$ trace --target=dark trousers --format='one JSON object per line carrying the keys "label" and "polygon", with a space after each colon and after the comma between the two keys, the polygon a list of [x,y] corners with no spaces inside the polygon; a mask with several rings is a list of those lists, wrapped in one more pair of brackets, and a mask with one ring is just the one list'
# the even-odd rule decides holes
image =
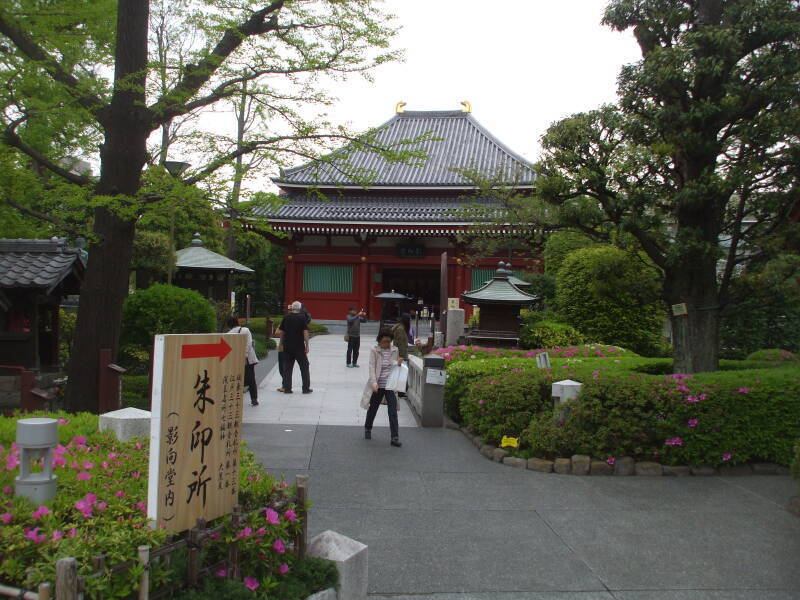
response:
{"label": "dark trousers", "polygon": [[278,367],[281,378],[283,378],[284,372],[285,352],[279,350],[278,355]]}
{"label": "dark trousers", "polygon": [[360,345],[360,336],[349,336],[348,341],[346,357],[347,364],[357,364],[359,355]]}
{"label": "dark trousers", "polygon": [[287,392],[292,390],[292,381],[293,371],[295,360],[298,364],[300,369],[302,381],[302,388],[304,392],[310,389],[309,361],[303,348],[298,350],[285,350],[283,364],[283,389]]}
{"label": "dark trousers", "polygon": [[258,392],[258,385],[256,381],[255,370],[255,364],[246,364],[244,376],[245,384],[249,389],[251,403],[257,402]]}
{"label": "dark trousers", "polygon": [[381,403],[382,398],[386,397],[391,435],[392,439],[398,436],[397,398],[394,391],[383,388],[379,388],[378,392],[373,392],[370,401],[365,423],[365,429],[371,430],[373,425],[374,420]]}

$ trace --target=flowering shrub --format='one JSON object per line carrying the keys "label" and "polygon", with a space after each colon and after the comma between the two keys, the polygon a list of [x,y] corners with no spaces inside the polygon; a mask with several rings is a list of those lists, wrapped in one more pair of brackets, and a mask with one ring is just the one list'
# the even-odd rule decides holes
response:
{"label": "flowering shrub", "polygon": [[755,460],[766,460],[788,465],[791,460],[794,441],[800,436],[800,372],[796,369],[766,369],[754,371],[732,371],[700,374],[695,376],[675,375],[661,377],[612,374],[584,380],[580,396],[567,404],[564,419],[554,419],[552,415],[544,414],[534,417],[522,438],[534,455],[551,457],[584,454],[600,457],[625,455],[656,460],[667,464],[712,465],[731,464]]}
{"label": "flowering shrub", "polygon": [[764,349],[751,353],[747,358],[748,361],[766,361],[775,362],[796,361],[800,361],[800,357],[790,351],[779,349]]}
{"label": "flowering shrub", "polygon": [[[0,418],[0,582],[30,589],[45,581],[55,581],[55,563],[60,557],[72,556],[78,560],[80,575],[92,574],[92,557],[103,553],[111,565],[135,558],[138,545],[160,546],[166,540],[166,531],[148,528],[146,512],[148,449],[146,440],[119,442],[108,432],[97,432],[97,415],[51,415],[36,413],[40,416],[54,416],[59,418],[59,442],[52,460],[58,480],[58,494],[45,506],[36,506],[24,498],[13,496],[14,477],[19,473],[19,450],[15,443],[15,418]],[[286,551],[286,544],[299,526],[296,507],[289,505],[279,514],[264,514],[248,518],[246,525],[234,532],[227,517],[227,534],[220,537],[217,549],[211,546],[207,552],[224,556],[230,539],[239,539],[242,546],[242,575],[255,579],[264,590],[279,584],[281,578],[293,569],[293,560]],[[260,467],[252,453],[242,448],[240,460],[240,502],[245,512],[255,510],[273,501],[292,497],[295,491],[284,483],[278,483]],[[113,576],[86,578],[87,598],[128,598],[135,586],[140,570],[138,566]],[[155,588],[174,576],[176,567],[157,562],[151,566],[151,583]]]}
{"label": "flowering shrub", "polygon": [[570,346],[584,343],[586,340],[585,336],[576,329],[568,324],[558,322],[541,320],[533,323],[523,323],[520,332],[520,345],[524,348],[540,348]]}
{"label": "flowering shrub", "polygon": [[448,362],[474,360],[492,358],[535,358],[537,354],[547,351],[551,358],[596,357],[600,358],[622,356],[630,357],[637,355],[620,347],[601,344],[588,344],[573,346],[569,345],[526,350],[486,347],[467,345],[459,345],[440,348],[434,351]]}
{"label": "flowering shrub", "polygon": [[551,370],[540,370],[534,373],[526,372],[521,367],[511,368],[506,367],[499,372],[475,381],[468,392],[461,401],[460,410],[466,422],[470,424],[475,432],[488,441],[498,444],[504,435],[518,437],[527,426],[533,416],[551,405],[550,391],[552,382]]}

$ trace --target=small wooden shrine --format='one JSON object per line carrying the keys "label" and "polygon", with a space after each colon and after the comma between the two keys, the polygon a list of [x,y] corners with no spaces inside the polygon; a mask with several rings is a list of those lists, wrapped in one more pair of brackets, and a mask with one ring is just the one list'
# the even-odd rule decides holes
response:
{"label": "small wooden shrine", "polygon": [[501,261],[493,278],[479,288],[461,294],[463,301],[479,308],[479,326],[467,335],[467,343],[503,345],[519,345],[520,309],[536,304],[540,298],[522,290],[510,280],[512,276],[507,264]]}
{"label": "small wooden shrine", "polygon": [[233,277],[235,273],[253,274],[254,270],[222,255],[205,248],[199,233],[195,233],[189,247],[176,251],[176,273],[172,283],[177,286],[194,290],[210,300],[220,302],[230,302],[233,289]]}

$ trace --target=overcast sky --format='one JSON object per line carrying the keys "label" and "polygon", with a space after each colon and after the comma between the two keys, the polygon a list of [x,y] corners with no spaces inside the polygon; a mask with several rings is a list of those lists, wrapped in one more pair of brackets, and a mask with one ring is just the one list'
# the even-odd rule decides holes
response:
{"label": "overcast sky", "polygon": [[615,100],[617,76],[621,65],[639,60],[640,53],[631,33],[618,34],[599,23],[607,0],[395,0],[387,0],[384,5],[396,15],[402,29],[395,44],[407,51],[404,63],[383,65],[375,71],[374,84],[355,77],[348,83],[335,85],[330,90],[341,100],[330,113],[335,121],[348,122],[359,131],[379,125],[391,117],[398,101],[407,101],[406,110],[440,110],[459,109],[461,100],[471,101],[474,117],[511,148],[531,161],[537,158],[540,138],[550,124],[572,113],[587,110]]}

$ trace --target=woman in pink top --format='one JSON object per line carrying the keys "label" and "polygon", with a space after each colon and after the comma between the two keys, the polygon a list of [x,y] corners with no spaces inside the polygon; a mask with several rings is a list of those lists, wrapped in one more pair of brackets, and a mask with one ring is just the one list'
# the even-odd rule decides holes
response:
{"label": "woman in pink top", "polygon": [[390,330],[384,329],[379,333],[377,338],[378,344],[370,350],[369,373],[369,378],[363,393],[361,404],[364,409],[368,407],[365,425],[365,439],[371,439],[371,431],[375,417],[384,397],[387,403],[391,437],[391,446],[400,447],[397,411],[397,397],[394,391],[386,389],[386,383],[393,364],[402,365],[402,360],[399,356],[397,347],[392,347],[393,336]]}

